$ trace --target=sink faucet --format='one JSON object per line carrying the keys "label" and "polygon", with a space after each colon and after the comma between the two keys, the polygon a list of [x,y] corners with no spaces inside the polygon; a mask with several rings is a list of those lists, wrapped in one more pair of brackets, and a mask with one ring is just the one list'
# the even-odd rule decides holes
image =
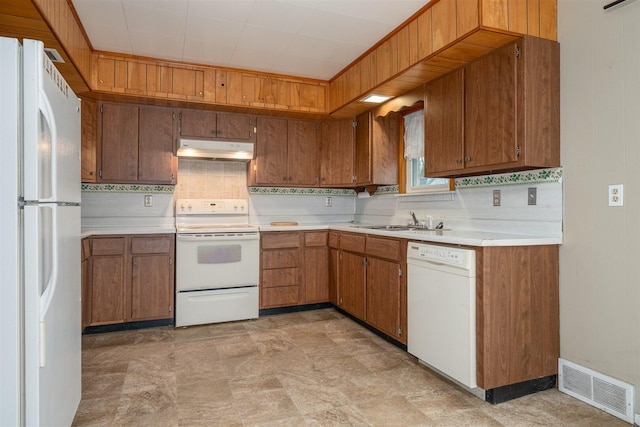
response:
{"label": "sink faucet", "polygon": [[412,211],[409,212],[413,220],[413,224],[416,226],[419,226],[420,224],[416,217],[414,212]]}

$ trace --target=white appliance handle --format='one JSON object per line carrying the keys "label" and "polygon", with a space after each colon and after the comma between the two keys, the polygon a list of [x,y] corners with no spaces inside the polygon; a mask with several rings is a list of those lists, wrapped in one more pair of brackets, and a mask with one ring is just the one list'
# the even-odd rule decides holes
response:
{"label": "white appliance handle", "polygon": [[193,234],[185,235],[177,234],[177,241],[188,242],[225,241],[253,240],[259,240],[259,234],[234,234],[236,235],[222,234],[218,235],[216,234]]}
{"label": "white appliance handle", "polygon": [[[41,185],[46,185],[45,189],[50,197],[41,199],[38,201],[57,201],[57,196],[56,192],[57,184],[57,144],[57,128],[50,102],[45,92],[41,90],[39,97],[39,107],[40,113],[47,125],[50,133],[49,147],[50,153],[47,168],[50,171],[49,176],[41,177],[40,182]],[[43,182],[42,178],[46,178]]]}
{"label": "white appliance handle", "polygon": [[[57,167],[56,152],[58,133],[53,111],[50,102],[43,90],[38,92],[37,114],[25,114],[24,161],[24,187],[25,199],[43,202],[57,201],[56,186]],[[35,123],[27,122],[33,120],[37,121]]]}
{"label": "white appliance handle", "polygon": [[[55,206],[39,206],[28,206],[24,209],[25,227],[24,243],[25,253],[30,259],[26,260],[25,277],[25,298],[27,302],[26,306],[28,311],[25,315],[30,323],[37,320],[38,324],[37,329],[32,329],[38,331],[39,353],[39,361],[40,367],[45,367],[45,338],[44,334],[45,328],[44,320],[57,290],[59,273],[58,268],[59,255],[55,243],[59,237],[55,225],[57,221],[57,212]],[[51,212],[49,224],[50,229],[46,229],[46,216],[43,212]],[[33,309],[37,309],[37,313],[32,313]]]}

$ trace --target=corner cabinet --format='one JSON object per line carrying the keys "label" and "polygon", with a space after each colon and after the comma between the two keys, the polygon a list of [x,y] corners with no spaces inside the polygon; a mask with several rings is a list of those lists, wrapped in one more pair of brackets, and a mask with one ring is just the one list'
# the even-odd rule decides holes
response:
{"label": "corner cabinet", "polygon": [[115,235],[93,236],[82,241],[83,255],[82,273],[83,301],[83,327],[149,320],[172,319],[174,314],[174,280],[175,238],[173,234],[160,234],[156,235]]}
{"label": "corner cabinet", "polygon": [[430,177],[447,177],[560,166],[559,107],[559,43],[552,41],[528,36],[495,51],[446,76],[425,85],[425,145],[426,175]]}
{"label": "corner cabinet", "polygon": [[406,240],[358,233],[339,232],[331,232],[330,245],[330,295],[335,295],[335,305],[401,343],[407,344],[406,261]]}
{"label": "corner cabinet", "polygon": [[134,106],[136,105],[104,103],[100,105],[98,125],[98,150],[97,154],[98,172],[97,182],[112,183],[175,184],[177,175],[177,159],[174,154],[175,120],[175,111],[169,108]]}
{"label": "corner cabinet", "polygon": [[333,121],[326,120],[321,123],[320,154],[320,187],[339,187],[350,186],[354,184],[355,176],[354,167],[355,145],[355,123],[352,119]]}
{"label": "corner cabinet", "polygon": [[355,159],[354,163],[355,177],[355,186],[374,185],[398,185],[398,152],[400,119],[398,113],[390,113],[383,117],[375,117],[371,111],[356,116]]}
{"label": "corner cabinet", "polygon": [[260,308],[270,308],[328,302],[329,298],[328,249],[327,243],[328,231],[285,231],[261,232],[261,258],[260,287],[261,291]]}

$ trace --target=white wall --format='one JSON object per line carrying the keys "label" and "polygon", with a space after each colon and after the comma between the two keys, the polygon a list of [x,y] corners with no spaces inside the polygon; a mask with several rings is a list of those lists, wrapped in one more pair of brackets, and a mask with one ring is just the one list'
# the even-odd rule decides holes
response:
{"label": "white wall", "polygon": [[[561,143],[565,185],[564,244],[560,249],[560,273],[561,357],[635,385],[636,389],[636,414],[640,406],[640,1],[631,0],[609,11],[603,11],[604,0],[558,0],[559,38],[561,46]],[[607,207],[607,184],[624,184],[624,207]]]}
{"label": "white wall", "polygon": [[[357,199],[356,208],[356,220],[363,223],[396,224],[406,224],[411,218],[409,212],[414,211],[418,220],[426,220],[426,215],[432,215],[436,224],[442,220],[445,227],[460,230],[472,230],[544,236],[562,236],[562,182],[556,182],[538,184],[514,184],[458,189],[454,194],[410,196],[384,195],[376,195],[367,199]],[[527,193],[528,187],[535,187],[537,191],[537,205],[528,206]],[[493,192],[496,188],[501,191],[501,206],[493,206]]]}

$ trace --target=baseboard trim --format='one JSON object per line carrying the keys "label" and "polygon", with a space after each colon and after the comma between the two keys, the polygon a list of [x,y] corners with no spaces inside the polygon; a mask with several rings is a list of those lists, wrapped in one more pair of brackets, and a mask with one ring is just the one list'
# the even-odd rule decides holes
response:
{"label": "baseboard trim", "polygon": [[141,321],[121,323],[86,327],[83,332],[83,335],[96,334],[100,333],[113,332],[142,329],[164,326],[174,326],[174,318],[169,318],[167,319],[161,319],[145,321]]}
{"label": "baseboard trim", "polygon": [[486,390],[485,393],[485,400],[492,404],[498,404],[527,395],[556,387],[557,379],[557,375],[551,375],[504,386]]}

